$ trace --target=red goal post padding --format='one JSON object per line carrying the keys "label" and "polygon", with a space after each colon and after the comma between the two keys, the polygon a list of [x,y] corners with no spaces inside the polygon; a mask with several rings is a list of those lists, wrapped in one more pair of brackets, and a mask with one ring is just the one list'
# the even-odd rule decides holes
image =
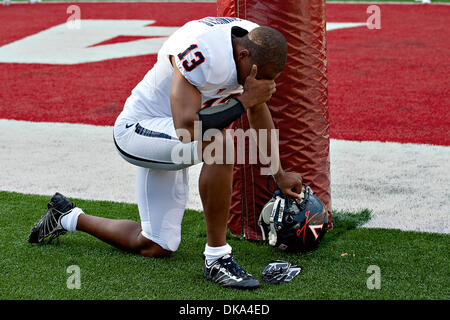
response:
{"label": "red goal post padding", "polygon": [[[327,207],[331,222],[331,200],[329,146],[329,129],[327,97],[326,25],[325,20],[325,0],[285,0],[281,1],[265,0],[217,0],[218,15],[243,18],[265,26],[273,27],[283,33],[288,43],[288,60],[284,70],[277,80],[277,92],[268,103],[276,127],[279,131],[281,164],[286,171],[295,171],[302,175],[304,183],[308,184]],[[235,165],[234,172],[232,202],[228,224],[230,231],[236,235],[244,235],[246,239],[258,240],[263,239],[257,223],[262,207],[273,196],[267,187],[267,177],[260,174],[261,165],[256,164]],[[244,115],[232,125],[234,129],[241,128],[245,130],[249,128],[248,119]]]}

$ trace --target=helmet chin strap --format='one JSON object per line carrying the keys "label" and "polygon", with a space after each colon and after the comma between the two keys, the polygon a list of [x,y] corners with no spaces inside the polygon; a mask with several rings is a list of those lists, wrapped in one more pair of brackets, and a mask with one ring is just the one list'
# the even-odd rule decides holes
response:
{"label": "helmet chin strap", "polygon": [[269,245],[274,246],[276,245],[277,239],[277,233],[275,227],[274,221],[275,217],[278,207],[279,207],[279,210],[278,221],[281,221],[283,217],[284,206],[285,200],[277,195],[277,198],[274,206],[271,213],[269,221],[270,223],[270,230],[268,235]]}
{"label": "helmet chin strap", "polygon": [[270,223],[270,217],[274,207],[275,201],[273,197],[263,208],[259,217],[258,222],[259,228],[260,226],[262,236],[264,241],[267,240],[265,230],[263,226],[271,224]]}
{"label": "helmet chin strap", "polygon": [[262,232],[263,240],[266,240],[265,232],[262,223],[269,225],[269,230],[268,237],[269,245],[275,246],[277,241],[277,232],[275,228],[275,216],[278,211],[279,213],[277,219],[278,222],[282,222],[285,204],[285,199],[279,196],[276,196],[275,200],[267,204],[263,209],[259,218],[258,223],[260,227]]}

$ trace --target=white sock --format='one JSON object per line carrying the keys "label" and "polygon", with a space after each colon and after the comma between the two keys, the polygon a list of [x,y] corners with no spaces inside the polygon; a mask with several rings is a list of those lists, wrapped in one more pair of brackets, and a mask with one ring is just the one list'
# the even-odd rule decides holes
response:
{"label": "white sock", "polygon": [[206,260],[207,265],[211,265],[213,262],[222,257],[228,254],[231,254],[232,249],[230,245],[228,244],[218,247],[211,247],[206,244],[204,253]]}
{"label": "white sock", "polygon": [[70,213],[66,215],[61,218],[61,224],[63,228],[70,232],[77,232],[76,228],[79,215],[83,213],[84,213],[81,208],[75,207]]}

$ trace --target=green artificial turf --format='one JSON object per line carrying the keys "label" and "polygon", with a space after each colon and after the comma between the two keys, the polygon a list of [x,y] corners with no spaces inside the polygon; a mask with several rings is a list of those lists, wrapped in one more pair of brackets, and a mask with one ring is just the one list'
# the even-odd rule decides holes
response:
{"label": "green artificial turf", "polygon": [[[232,289],[224,289],[203,279],[202,273],[203,259],[202,254],[206,240],[204,219],[201,213],[187,210],[183,220],[181,245],[171,258],[152,259],[122,252],[83,232],[66,234],[60,237],[60,241],[47,245],[27,244],[27,237],[32,226],[45,211],[49,197],[6,192],[0,192],[0,275],[0,299],[191,299],[196,300],[213,299],[375,299],[449,299],[449,235],[412,232],[404,232],[397,230],[356,228],[370,218],[370,212],[366,210],[358,213],[334,212],[335,229],[326,234],[318,250],[304,254],[287,254],[260,242],[252,242],[230,236],[228,240],[236,256],[236,261],[261,281],[262,287],[255,291],[240,291]],[[138,220],[137,205],[130,204],[72,199],[87,213],[109,218]],[[303,266],[301,274],[289,283],[280,285],[269,284],[261,280],[261,272],[272,259],[282,259]],[[379,266],[381,274],[381,289],[368,289],[366,282],[372,274],[366,273],[370,265]],[[67,280],[72,274],[67,273],[67,267],[77,265],[81,271],[81,289],[68,289]]]}

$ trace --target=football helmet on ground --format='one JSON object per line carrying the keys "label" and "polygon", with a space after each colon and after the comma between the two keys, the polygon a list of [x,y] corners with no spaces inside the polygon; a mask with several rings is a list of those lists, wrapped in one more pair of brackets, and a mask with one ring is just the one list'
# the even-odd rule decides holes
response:
{"label": "football helmet on ground", "polygon": [[328,222],[328,216],[326,208],[322,202],[315,196],[309,186],[303,184],[302,197],[302,201],[282,194],[280,190],[276,190],[272,198],[263,208],[258,221],[263,236],[263,240],[268,240],[270,245],[278,247],[280,250],[294,252],[304,252],[316,249],[327,230]]}

